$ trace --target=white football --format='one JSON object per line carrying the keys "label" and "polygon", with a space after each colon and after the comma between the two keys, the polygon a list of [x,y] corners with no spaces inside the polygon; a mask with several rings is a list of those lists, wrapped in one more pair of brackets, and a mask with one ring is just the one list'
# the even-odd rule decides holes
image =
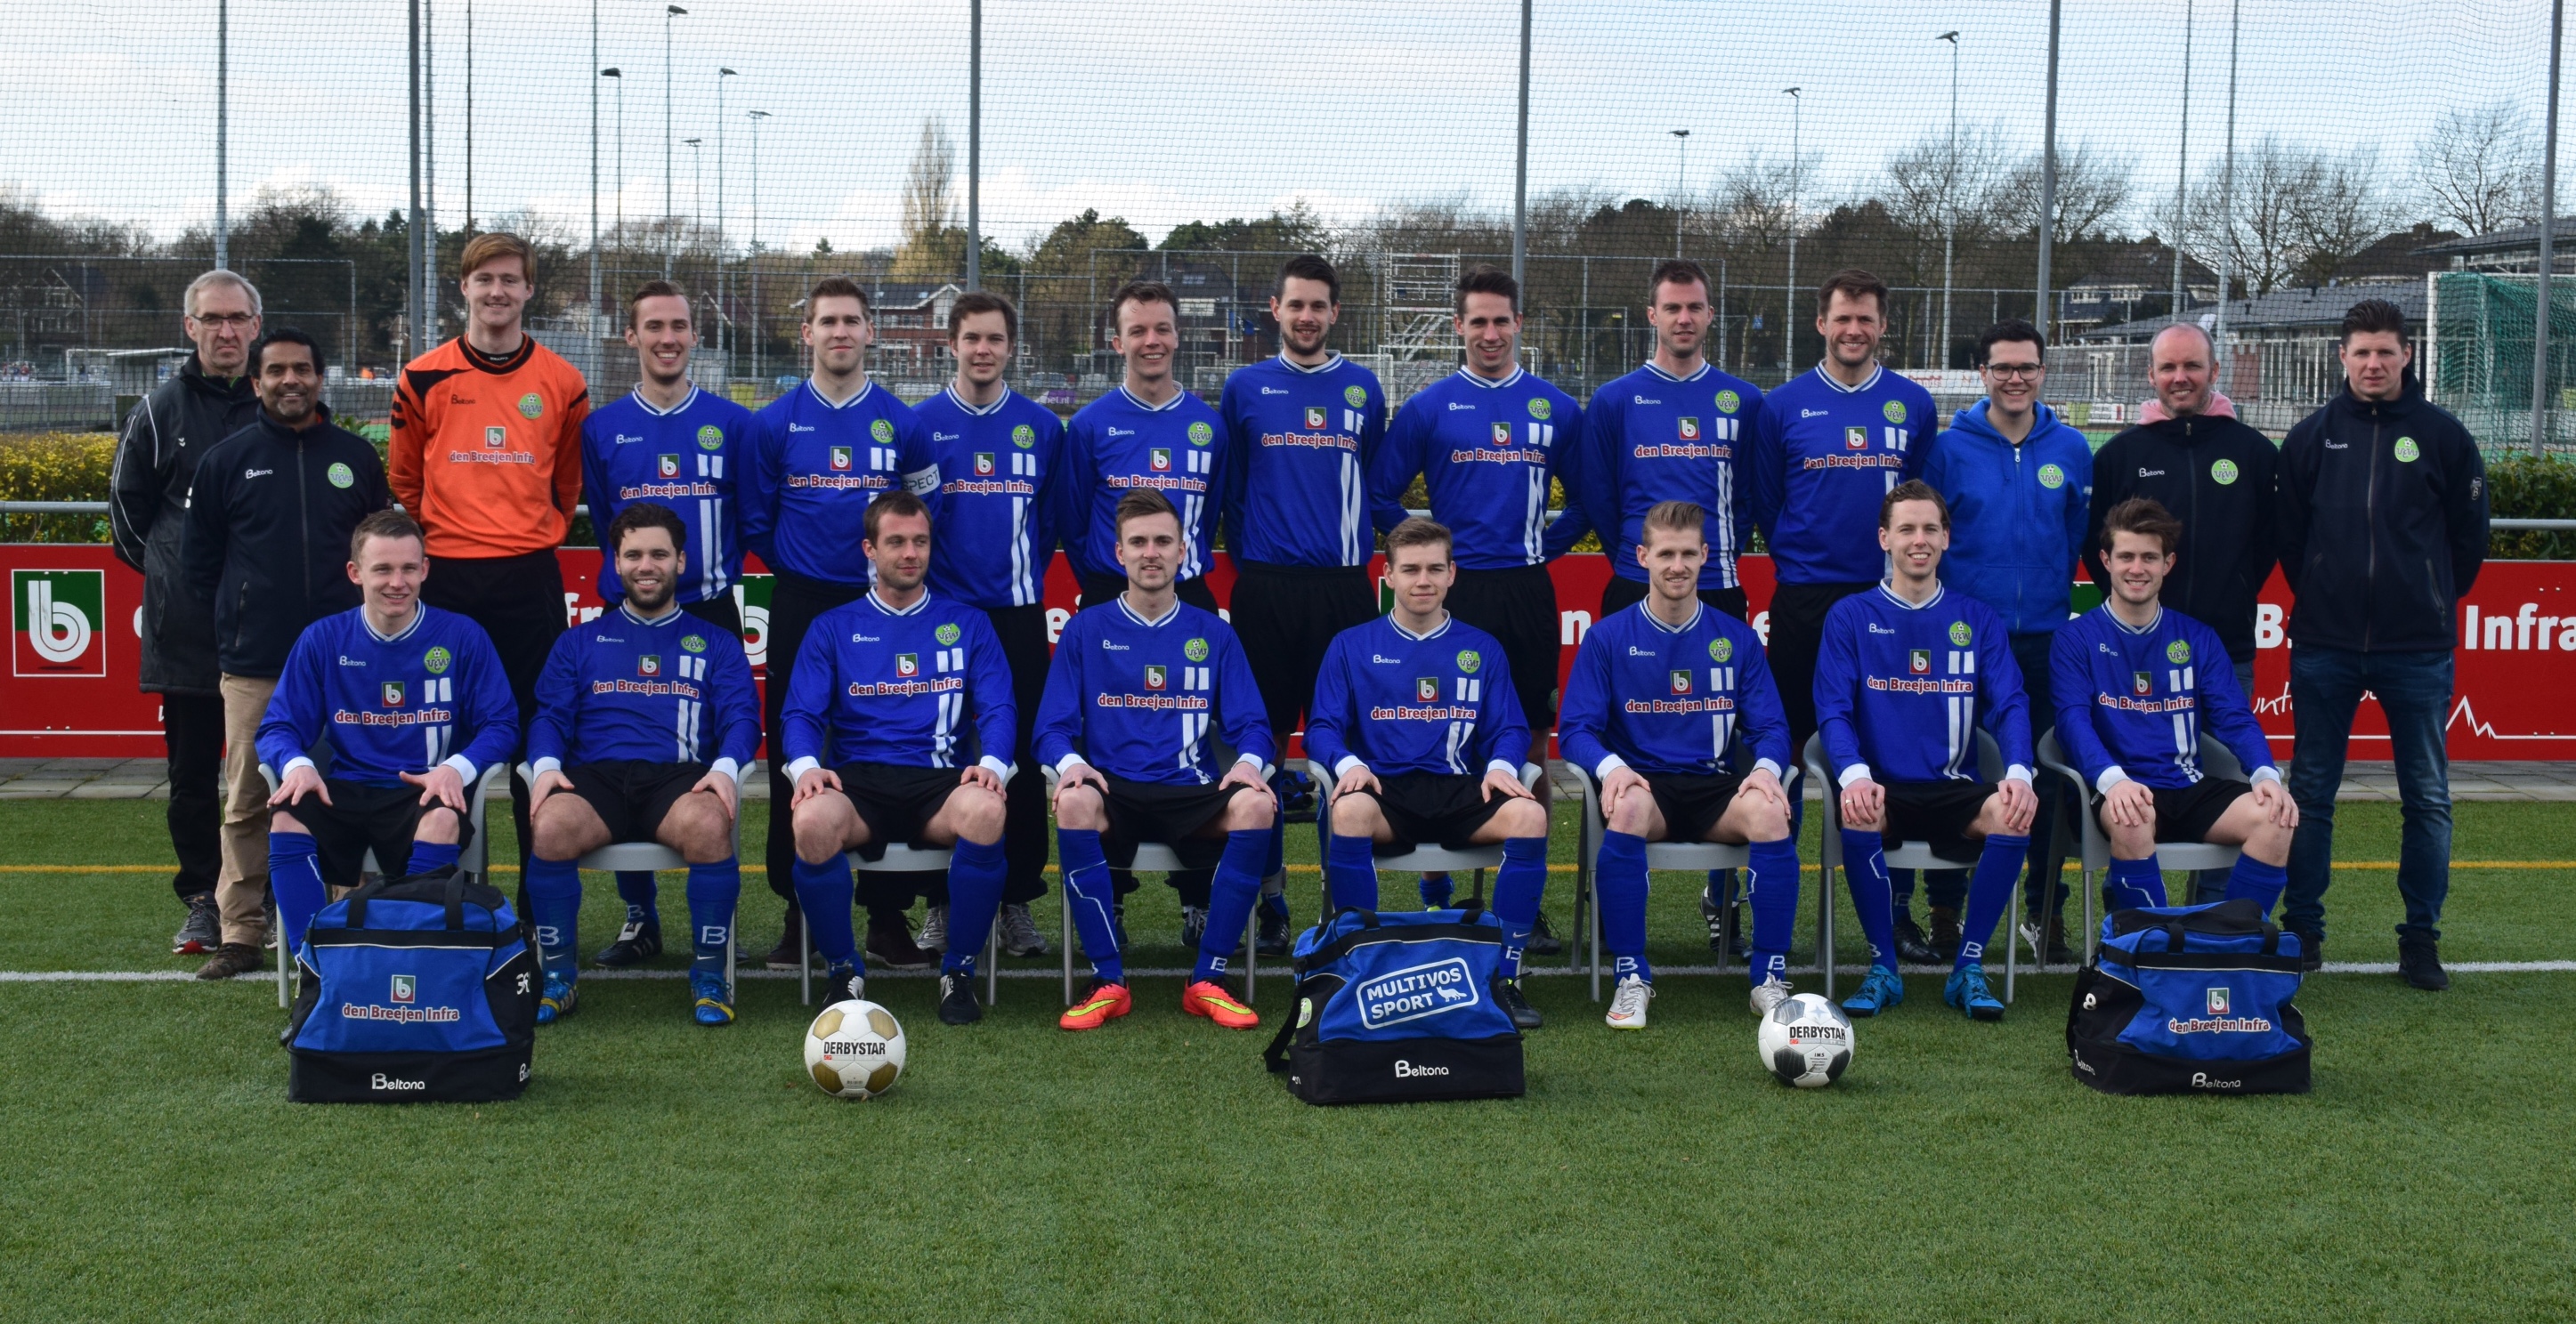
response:
{"label": "white football", "polygon": [[1801,1088],[1818,1088],[1834,1083],[1850,1065],[1853,1048],[1853,1029],[1847,1016],[1827,998],[1803,992],[1785,999],[1761,1020],[1757,1034],[1758,1052],[1765,1067],[1782,1083]]}
{"label": "white football", "polygon": [[902,1027],[890,1011],[872,1002],[852,999],[827,1006],[812,1022],[803,1044],[806,1067],[814,1082],[827,1093],[843,1099],[868,1100],[884,1094],[898,1082],[906,1061],[907,1042]]}

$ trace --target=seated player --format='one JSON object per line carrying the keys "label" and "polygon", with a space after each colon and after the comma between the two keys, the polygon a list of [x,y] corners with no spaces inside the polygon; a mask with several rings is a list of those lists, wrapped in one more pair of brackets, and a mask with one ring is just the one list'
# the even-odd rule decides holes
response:
{"label": "seated player", "polygon": [[[468,794],[488,767],[508,757],[518,742],[516,711],[500,661],[485,632],[469,619],[419,602],[429,568],[419,524],[398,509],[366,515],[353,529],[348,576],[361,588],[361,606],[321,618],[305,629],[292,647],[255,739],[260,762],[278,773],[269,837],[272,887],[290,948],[298,946],[331,887],[355,887],[369,849],[387,878],[454,867],[471,829]],[[311,754],[327,744],[331,767],[326,776]]]}
{"label": "seated player", "polygon": [[[2161,907],[2167,900],[2154,849],[2159,842],[2200,842],[2241,846],[2225,896],[2255,900],[2267,916],[2286,886],[2285,865],[2299,815],[2214,630],[2160,604],[2161,587],[2174,565],[2183,525],[2151,498],[2121,501],[2106,514],[2100,551],[2112,579],[2104,603],[2061,628],[2051,649],[2055,693],[2062,698],[2055,729],[2070,762],[2101,797],[2095,810],[2111,844],[2109,886],[2122,907]],[[2197,765],[2204,722],[2249,771],[2251,782],[2211,776]]]}
{"label": "seated player", "polygon": [[929,508],[911,492],[893,491],[873,500],[865,510],[863,550],[873,566],[874,585],[863,597],[820,614],[805,637],[783,706],[780,753],[794,789],[791,805],[797,894],[813,943],[827,961],[829,1002],[860,996],[863,981],[851,918],[854,886],[848,851],[876,861],[892,843],[951,850],[948,941],[941,957],[940,1019],[961,1026],[982,1018],[972,982],[1006,883],[1004,783],[1012,776],[1016,715],[1008,663],[985,612],[925,589],[933,536]]}
{"label": "seated player", "polygon": [[1491,993],[1517,1026],[1534,1029],[1543,1021],[1522,995],[1518,969],[1546,882],[1548,814],[1520,779],[1517,761],[1531,744],[1502,650],[1492,635],[1450,617],[1443,602],[1456,573],[1447,527],[1419,517],[1403,520],[1386,536],[1387,581],[1395,593],[1392,613],[1340,632],[1324,652],[1306,727],[1306,751],[1335,775],[1326,863],[1332,907],[1377,908],[1376,850],[1401,853],[1426,840],[1451,850],[1500,842],[1505,856],[1495,879],[1493,909],[1505,932],[1505,953]]}
{"label": "seated player", "polygon": [[[1892,488],[1882,501],[1878,540],[1889,556],[1890,574],[1877,588],[1837,602],[1827,613],[1814,691],[1820,736],[1839,789],[1847,878],[1871,952],[1872,970],[1843,1008],[1855,1015],[1869,1016],[1902,1001],[1884,845],[1926,841],[1943,860],[1974,861],[1960,947],[1944,991],[1945,1003],[1980,1021],[2000,1020],[2005,1007],[1988,989],[1981,960],[2021,869],[2038,800],[2032,787],[2032,738],[2026,700],[2004,627],[1991,608],[1943,587],[1937,573],[1949,539],[1947,504],[1930,485],[1911,479]],[[1991,732],[2007,765],[2000,784],[1979,781],[1975,730]]]}
{"label": "seated player", "polygon": [[[1166,843],[1186,868],[1215,868],[1208,919],[1181,1007],[1227,1028],[1250,1029],[1260,1020],[1222,981],[1255,902],[1276,808],[1265,770],[1275,752],[1261,696],[1232,629],[1216,614],[1177,600],[1174,584],[1186,547],[1179,517],[1170,501],[1153,489],[1135,489],[1120,499],[1114,511],[1115,552],[1128,584],[1112,603],[1077,613],[1063,631],[1050,666],[1035,739],[1036,755],[1057,770],[1056,808],[1060,867],[1084,951],[1095,968],[1093,987],[1059,1021],[1068,1030],[1092,1030],[1131,1010],[1119,939],[1112,917],[1111,863],[1128,867],[1140,842]],[[1236,756],[1221,772],[1207,740],[1213,728]]]}
{"label": "seated player", "polygon": [[[1604,944],[1614,956],[1616,984],[1606,1022],[1614,1029],[1644,1029],[1654,974],[1644,955],[1649,841],[1750,843],[1750,898],[1755,923],[1749,961],[1752,1010],[1764,1015],[1790,994],[1785,969],[1798,898],[1798,863],[1783,772],[1790,762],[1787,727],[1759,637],[1744,622],[1702,603],[1697,591],[1707,554],[1704,510],[1694,503],[1664,500],[1645,512],[1636,554],[1649,579],[1646,598],[1603,619],[1587,633],[1565,687],[1558,732],[1564,757],[1594,774],[1606,827],[1595,866]],[[1738,756],[1750,754],[1751,770],[1738,772]]]}
{"label": "seated player", "polygon": [[530,732],[532,849],[527,878],[528,903],[545,974],[537,1023],[549,1024],[575,1009],[580,881],[575,862],[585,853],[616,842],[657,842],[679,852],[689,865],[687,893],[693,936],[689,981],[696,1023],[720,1027],[735,1019],[726,959],[741,877],[731,838],[743,772],[759,750],[758,699],[739,638],[680,607],[674,595],[687,572],[686,524],[659,503],[635,502],[622,509],[603,532],[623,593],[618,609],[559,635],[538,680]]}

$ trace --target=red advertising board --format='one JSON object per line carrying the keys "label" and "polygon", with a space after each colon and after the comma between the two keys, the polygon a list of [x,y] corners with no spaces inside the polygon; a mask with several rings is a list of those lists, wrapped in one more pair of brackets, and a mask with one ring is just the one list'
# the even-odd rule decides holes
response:
{"label": "red advertising board", "polygon": [[[138,692],[137,626],[140,618],[142,580],[99,545],[0,544],[0,566],[9,578],[12,635],[8,673],[0,679],[0,757],[149,757],[162,753],[157,696]],[[2461,612],[2456,697],[2449,725],[2449,754],[2458,759],[2531,760],[2567,757],[2576,749],[2576,562],[2488,562]],[[2292,725],[2284,619],[2290,594],[2276,574],[2261,598],[2254,697],[2261,723],[2285,757]],[[1552,566],[1561,611],[1561,677],[1596,612],[1609,572],[1605,557],[1569,555]],[[600,561],[595,551],[562,551],[568,621],[602,610],[592,587]],[[746,631],[755,665],[760,663],[768,578],[755,574],[745,586]],[[1077,604],[1075,580],[1060,555],[1046,578],[1051,621],[1058,626]],[[2383,757],[2386,728],[2374,704],[2365,704],[2356,731],[2356,758]],[[1760,630],[1773,585],[1768,558],[1748,557],[1742,567]],[[1232,570],[1220,555],[1209,580],[1220,601],[1230,599]]]}

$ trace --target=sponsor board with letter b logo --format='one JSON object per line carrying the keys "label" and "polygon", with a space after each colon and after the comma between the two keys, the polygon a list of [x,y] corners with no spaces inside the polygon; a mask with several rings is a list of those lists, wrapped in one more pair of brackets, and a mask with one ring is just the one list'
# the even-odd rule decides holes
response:
{"label": "sponsor board with letter b logo", "polygon": [[105,572],[98,570],[12,569],[11,574],[13,674],[21,677],[106,677]]}

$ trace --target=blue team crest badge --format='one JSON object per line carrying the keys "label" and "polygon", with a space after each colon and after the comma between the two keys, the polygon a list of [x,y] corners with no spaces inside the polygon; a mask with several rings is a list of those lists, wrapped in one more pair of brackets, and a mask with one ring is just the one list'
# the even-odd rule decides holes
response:
{"label": "blue team crest badge", "polygon": [[696,441],[701,450],[712,451],[720,449],[724,440],[724,434],[719,427],[711,424],[701,426],[696,433]]}
{"label": "blue team crest badge", "polygon": [[1731,659],[1733,649],[1732,640],[1721,637],[1710,641],[1708,648],[1710,658],[1715,662],[1724,663]]}
{"label": "blue team crest badge", "polygon": [[1494,422],[1491,426],[1492,443],[1498,447],[1509,447],[1513,442],[1512,424],[1506,422]]}
{"label": "blue team crest badge", "polygon": [[1327,409],[1321,406],[1307,406],[1304,411],[1305,427],[1309,430],[1323,430],[1327,425]]}
{"label": "blue team crest badge", "polygon": [[1202,637],[1193,637],[1185,643],[1183,651],[1186,658],[1192,662],[1202,662],[1208,658],[1210,650],[1207,640]]}
{"label": "blue team crest badge", "polygon": [[1847,426],[1844,430],[1844,443],[1847,450],[1860,451],[1867,450],[1869,443],[1868,429],[1864,426]]}
{"label": "blue team crest badge", "polygon": [[680,457],[676,454],[661,454],[656,456],[657,476],[663,479],[677,479],[680,475]]}
{"label": "blue team crest badge", "polygon": [[1161,691],[1167,687],[1168,673],[1166,666],[1159,664],[1147,664],[1144,669],[1144,685],[1148,691]]}
{"label": "blue team crest badge", "polygon": [[1931,670],[1930,650],[1921,648],[1909,649],[1909,670],[1914,674],[1929,674]]}
{"label": "blue team crest badge", "polygon": [[1461,650],[1457,655],[1456,662],[1461,672],[1472,676],[1482,664],[1479,653],[1473,650]]}
{"label": "blue team crest badge", "polygon": [[386,681],[381,684],[381,695],[382,705],[389,708],[397,708],[404,705],[406,692],[406,681]]}
{"label": "blue team crest badge", "polygon": [[1416,681],[1416,694],[1418,702],[1429,703],[1436,701],[1440,694],[1439,677],[1418,677]]}
{"label": "blue team crest badge", "polygon": [[1014,427],[1010,435],[1011,442],[1016,447],[1022,449],[1033,448],[1035,437],[1034,429],[1025,423]]}
{"label": "blue team crest badge", "polygon": [[2145,670],[2133,671],[2133,692],[2138,696],[2142,697],[2151,695],[2153,689],[2151,672]]}
{"label": "blue team crest badge", "polygon": [[942,623],[934,632],[934,636],[941,645],[948,646],[956,644],[962,636],[962,631],[956,623]]}
{"label": "blue team crest badge", "polygon": [[973,472],[980,477],[987,477],[996,473],[996,461],[994,452],[975,452],[973,458]]}
{"label": "blue team crest badge", "polygon": [[637,656],[636,669],[638,677],[649,678],[659,677],[662,670],[660,655],[646,654]]}
{"label": "blue team crest badge", "polygon": [[1544,421],[1551,417],[1551,404],[1546,398],[1534,396],[1527,401],[1527,409],[1531,418]]}
{"label": "blue team crest badge", "polygon": [[1718,391],[1714,399],[1715,406],[1720,414],[1733,415],[1741,408],[1741,399],[1739,394],[1731,389]]}
{"label": "blue team crest badge", "polygon": [[1700,421],[1695,417],[1684,416],[1677,419],[1678,438],[1683,441],[1696,441],[1700,436]]}
{"label": "blue team crest badge", "polygon": [[1365,407],[1367,400],[1367,395],[1363,387],[1353,385],[1345,388],[1343,395],[1346,403],[1355,408]]}
{"label": "blue team crest badge", "polygon": [[2188,664],[2191,660],[2191,650],[2188,641],[2177,639],[2169,642],[2165,653],[2169,661],[2178,665]]}
{"label": "blue team crest badge", "polygon": [[448,649],[443,646],[433,646],[423,656],[423,666],[431,675],[441,675],[445,673],[453,659]]}
{"label": "blue team crest badge", "polygon": [[2052,490],[2060,488],[2066,482],[2063,470],[2057,465],[2052,463],[2042,465],[2038,472],[2038,480],[2043,487]]}
{"label": "blue team crest badge", "polygon": [[1963,621],[1954,621],[1948,628],[1948,638],[1953,645],[1959,647],[1969,647],[1973,638],[1973,633],[1969,625]]}
{"label": "blue team crest badge", "polygon": [[896,674],[900,677],[912,677],[918,674],[918,659],[916,653],[901,653],[896,655]]}
{"label": "blue team crest badge", "polygon": [[850,446],[836,445],[829,449],[829,466],[834,471],[845,472],[851,470],[853,452]]}
{"label": "blue team crest badge", "polygon": [[1907,409],[1901,401],[1890,400],[1883,405],[1883,414],[1888,422],[1901,425],[1907,421]]}
{"label": "blue team crest badge", "polygon": [[871,423],[870,434],[874,440],[881,444],[891,443],[894,438],[894,430],[890,421],[881,417]]}
{"label": "blue team crest badge", "polygon": [[1149,451],[1149,468],[1155,472],[1170,472],[1172,465],[1170,448],[1154,447]]}
{"label": "blue team crest badge", "polygon": [[1205,421],[1198,421],[1190,424],[1187,430],[1187,439],[1192,446],[1203,447],[1209,444],[1213,437],[1213,430]]}
{"label": "blue team crest badge", "polygon": [[1686,695],[1691,692],[1692,682],[1692,672],[1687,669],[1674,669],[1669,672],[1670,693],[1677,695]]}
{"label": "blue team crest badge", "polygon": [[703,653],[708,645],[703,635],[693,633],[684,637],[681,641],[681,646],[684,651],[693,654]]}

